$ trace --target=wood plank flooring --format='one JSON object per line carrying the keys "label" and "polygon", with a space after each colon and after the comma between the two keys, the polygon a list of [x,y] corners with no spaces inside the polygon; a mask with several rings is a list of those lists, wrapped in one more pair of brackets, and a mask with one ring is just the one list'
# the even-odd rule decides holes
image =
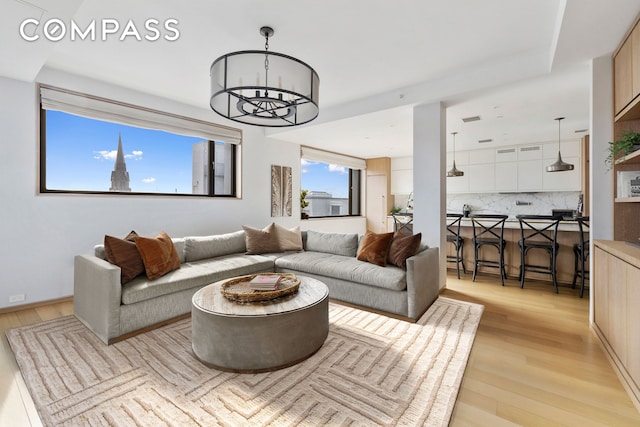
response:
{"label": "wood plank flooring", "polygon": [[[578,299],[577,290],[561,287],[559,295],[554,294],[551,285],[540,282],[527,282],[523,290],[516,281],[508,280],[503,288],[495,276],[479,275],[474,284],[468,275],[459,280],[450,274],[443,296],[483,304],[485,309],[478,331],[451,422],[451,426],[640,426],[640,414],[633,405],[612,369],[588,324],[588,298]],[[0,351],[0,426],[40,426],[41,424],[17,367],[4,333],[8,329],[72,314],[72,302],[63,302],[32,309],[0,315],[1,346]]]}

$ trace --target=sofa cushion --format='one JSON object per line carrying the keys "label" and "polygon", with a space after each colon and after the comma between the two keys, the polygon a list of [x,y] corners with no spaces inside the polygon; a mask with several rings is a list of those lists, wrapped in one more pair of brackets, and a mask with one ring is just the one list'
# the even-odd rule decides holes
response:
{"label": "sofa cushion", "polygon": [[175,247],[170,237],[164,232],[160,232],[155,238],[137,237],[135,243],[145,266],[146,275],[149,280],[153,280],[158,278],[173,270],[180,268],[180,260]]}
{"label": "sofa cushion", "polygon": [[260,272],[273,271],[273,260],[261,256],[238,254],[233,254],[220,257],[187,263],[182,265],[180,269],[172,271],[153,281],[149,281],[144,275],[133,280],[122,287],[122,304],[131,304],[188,289],[204,286],[220,280],[237,276],[252,274]]}
{"label": "sofa cushion", "polygon": [[358,247],[358,235],[355,233],[351,234],[341,233],[327,233],[308,230],[305,250],[346,256],[355,258]]}
{"label": "sofa cushion", "polygon": [[185,260],[188,262],[211,258],[236,253],[243,253],[246,251],[245,238],[245,232],[241,230],[236,232],[217,235],[205,236],[190,236],[184,238],[185,244]]}
{"label": "sofa cushion", "polygon": [[121,284],[125,284],[139,275],[145,273],[145,267],[142,260],[135,243],[135,239],[139,236],[132,230],[124,239],[122,239],[108,235],[104,235],[104,251],[106,259],[110,263],[118,266],[121,270]]}
{"label": "sofa cushion", "polygon": [[358,260],[369,262],[381,266],[386,266],[390,246],[394,236],[394,232],[384,233],[375,233],[367,231],[362,240],[357,255]]}
{"label": "sofa cushion", "polygon": [[302,274],[306,273],[329,277],[400,291],[406,289],[406,271],[394,266],[381,267],[370,263],[358,260],[354,257],[318,252],[304,251],[306,252],[288,253],[275,259],[275,264],[278,269],[294,270]]}
{"label": "sofa cushion", "polygon": [[[186,262],[185,257],[185,242],[184,238],[171,238],[172,242],[173,242],[180,259],[181,264],[182,263]],[[103,260],[107,260],[105,252],[104,245],[103,244],[99,244],[94,246],[94,256]]]}
{"label": "sofa cushion", "polygon": [[242,227],[245,233],[246,250],[246,254],[259,254],[276,252],[280,252],[278,242],[275,236],[275,224],[271,223],[263,229],[258,229],[243,225]]}
{"label": "sofa cushion", "polygon": [[299,226],[289,229],[278,224],[274,223],[275,232],[275,236],[278,245],[279,251],[299,251],[303,250],[302,237],[301,232]]}
{"label": "sofa cushion", "polygon": [[388,263],[402,268],[406,270],[406,259],[416,254],[420,246],[421,240],[421,233],[417,233],[416,235],[408,235],[406,236],[396,232],[390,246],[388,256]]}

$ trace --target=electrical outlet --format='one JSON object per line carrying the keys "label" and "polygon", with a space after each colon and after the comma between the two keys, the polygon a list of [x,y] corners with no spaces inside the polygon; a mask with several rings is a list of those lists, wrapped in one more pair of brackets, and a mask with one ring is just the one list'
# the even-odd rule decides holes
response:
{"label": "electrical outlet", "polygon": [[21,302],[25,300],[25,294],[17,294],[19,295],[14,295],[9,297],[9,303]]}

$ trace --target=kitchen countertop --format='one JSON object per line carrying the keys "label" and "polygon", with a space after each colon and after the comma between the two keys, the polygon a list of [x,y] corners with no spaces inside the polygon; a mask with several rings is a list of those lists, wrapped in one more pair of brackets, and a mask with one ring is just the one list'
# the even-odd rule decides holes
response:
{"label": "kitchen countertop", "polygon": [[640,245],[622,241],[598,240],[594,240],[594,245],[607,252],[640,269]]}
{"label": "kitchen countertop", "polygon": [[[559,224],[558,231],[570,231],[579,232],[579,227],[578,222],[574,220],[562,220]],[[520,225],[518,219],[514,217],[509,217],[505,222],[504,229],[520,229]],[[461,227],[462,226],[472,227],[472,223],[471,218],[462,217]],[[532,220],[528,222],[533,224],[538,223],[544,223],[547,221],[541,220]]]}

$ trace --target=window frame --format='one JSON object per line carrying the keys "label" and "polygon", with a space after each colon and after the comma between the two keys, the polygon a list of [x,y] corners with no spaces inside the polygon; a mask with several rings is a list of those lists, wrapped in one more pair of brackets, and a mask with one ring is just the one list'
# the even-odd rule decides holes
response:
{"label": "window frame", "polygon": [[[362,175],[366,168],[366,161],[341,154],[316,149],[310,147],[302,146],[300,158],[314,162],[327,164],[333,164],[348,168],[348,214],[338,215],[307,216],[311,219],[345,218],[362,216],[361,205],[362,207]],[[302,172],[301,174],[301,189],[302,187]]]}
{"label": "window frame", "polygon": [[[38,194],[77,194],[123,196],[131,197],[142,196],[158,196],[212,198],[233,198],[240,199],[241,195],[238,184],[241,180],[241,162],[242,130],[231,128],[200,120],[126,103],[42,84],[37,85],[39,141],[38,190]],[[187,124],[191,122],[199,125],[203,124],[224,130],[230,130],[237,131],[240,136],[240,143],[230,143],[221,140],[217,141],[233,146],[231,154],[231,164],[233,168],[231,188],[231,194],[215,194],[215,147],[216,141],[203,136],[203,140],[209,143],[209,156],[208,160],[209,168],[209,190],[207,194],[152,192],[130,191],[132,192],[116,191],[49,189],[46,184],[47,173],[46,169],[47,153],[46,140],[47,126],[46,114],[48,110],[44,108],[41,98],[41,88],[45,88],[105,102],[128,109],[133,109],[162,116],[181,121]],[[143,129],[152,129],[149,127],[138,126],[131,124],[108,120],[88,114],[81,115],[62,109],[50,109],[60,111],[64,113],[99,121],[110,122]],[[177,135],[184,135],[171,130],[156,128],[158,130]],[[196,130],[193,135],[186,136],[198,136]]]}

